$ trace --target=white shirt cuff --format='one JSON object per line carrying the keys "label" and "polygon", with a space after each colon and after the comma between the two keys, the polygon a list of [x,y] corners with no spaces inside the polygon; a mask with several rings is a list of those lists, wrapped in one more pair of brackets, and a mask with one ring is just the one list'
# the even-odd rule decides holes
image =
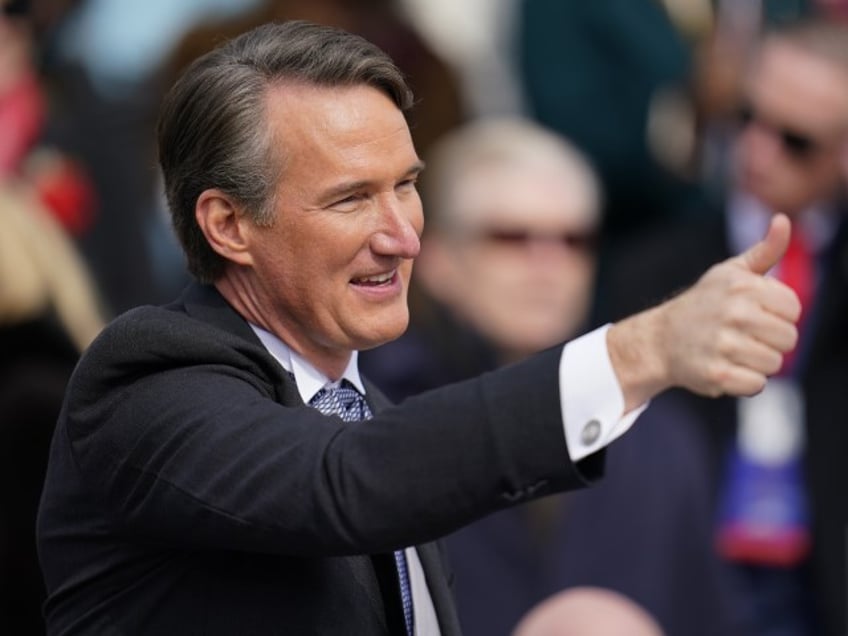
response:
{"label": "white shirt cuff", "polygon": [[649,404],[644,404],[624,415],[624,398],[609,357],[606,341],[608,324],[564,345],[559,368],[560,396],[565,438],[570,459],[575,462],[605,447],[626,432]]}

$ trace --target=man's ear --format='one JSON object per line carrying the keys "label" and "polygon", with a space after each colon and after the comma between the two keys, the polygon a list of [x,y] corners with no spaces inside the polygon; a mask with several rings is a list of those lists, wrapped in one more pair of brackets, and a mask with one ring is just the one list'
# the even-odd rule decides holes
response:
{"label": "man's ear", "polygon": [[230,197],[221,191],[213,188],[203,191],[197,201],[195,211],[196,220],[207,241],[213,250],[224,258],[235,263],[248,266],[252,265],[252,258],[249,248],[248,233],[244,225],[249,222],[241,210]]}

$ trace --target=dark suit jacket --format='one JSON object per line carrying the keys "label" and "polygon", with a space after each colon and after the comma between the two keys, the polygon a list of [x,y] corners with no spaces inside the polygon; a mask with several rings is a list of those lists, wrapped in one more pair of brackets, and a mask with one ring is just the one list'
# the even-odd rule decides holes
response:
{"label": "dark suit jacket", "polygon": [[[835,240],[820,260],[821,278],[814,308],[801,336],[799,360],[801,384],[805,395],[807,443],[804,456],[808,497],[812,511],[813,553],[810,563],[816,618],[822,634],[843,636],[848,631],[846,593],[846,537],[848,533],[848,434],[845,417],[848,409],[848,229],[844,212]],[[621,254],[619,264],[612,266],[605,284],[608,318],[615,319],[661,300],[693,283],[709,266],[730,256],[724,215],[719,212],[654,234]],[[685,396],[703,417],[706,430],[712,435],[711,445],[714,488],[718,488],[722,479],[725,454],[736,433],[736,401],[730,398],[711,400],[689,394]]]}
{"label": "dark suit jacket", "polygon": [[49,595],[45,607],[49,634],[402,634],[396,588],[385,554],[407,545],[417,545],[444,636],[459,633],[446,573],[433,540],[489,512],[542,495],[583,484],[599,474],[603,458],[599,454],[576,466],[569,462],[563,442],[558,383],[559,350],[551,350],[526,363],[390,406],[370,387],[374,419],[349,425],[303,405],[294,385],[244,322],[212,287],[191,286],[178,302],[166,308],[137,308],[117,320],[94,342],[74,373],[52,445],[38,523],[38,547]]}

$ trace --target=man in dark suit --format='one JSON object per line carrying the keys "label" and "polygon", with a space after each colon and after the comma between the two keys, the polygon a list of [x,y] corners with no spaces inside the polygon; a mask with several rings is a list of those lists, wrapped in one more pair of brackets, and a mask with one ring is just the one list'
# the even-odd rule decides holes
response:
{"label": "man in dark suit", "polygon": [[[118,319],[94,342],[74,373],[53,442],[38,524],[38,546],[48,591],[45,609],[49,634],[457,634],[459,629],[435,539],[489,512],[593,481],[601,472],[604,447],[630,427],[644,401],[673,384],[710,394],[758,392],[795,340],[798,301],[786,286],[761,276],[782,255],[789,238],[788,219],[776,219],[763,241],[742,256],[719,265],[680,298],[516,365],[391,406],[358,374],[357,352],[397,337],[407,326],[406,290],[424,219],[414,182],[421,169],[403,113],[413,100],[398,70],[380,50],[355,35],[297,22],[259,27],[194,62],[165,99],[159,126],[160,160],[175,226],[198,282],[171,306],[139,308]],[[736,345],[727,351],[714,345],[728,338]],[[703,316],[698,331],[690,328],[694,316]]]}
{"label": "man in dark suit", "polygon": [[844,424],[848,370],[848,239],[843,190],[844,156],[848,134],[848,28],[838,24],[807,22],[790,26],[765,36],[748,73],[732,172],[733,184],[722,210],[656,234],[625,250],[607,282],[609,318],[628,314],[695,281],[703,267],[747,248],[778,210],[791,216],[794,246],[773,274],[797,289],[803,303],[799,348],[787,360],[774,387],[782,387],[777,415],[788,414],[779,438],[771,435],[779,418],[762,399],[705,401],[691,395],[683,396],[704,421],[711,443],[717,504],[715,533],[721,553],[734,565],[749,586],[759,634],[846,634],[846,532],[848,517],[845,492],[848,433]]}

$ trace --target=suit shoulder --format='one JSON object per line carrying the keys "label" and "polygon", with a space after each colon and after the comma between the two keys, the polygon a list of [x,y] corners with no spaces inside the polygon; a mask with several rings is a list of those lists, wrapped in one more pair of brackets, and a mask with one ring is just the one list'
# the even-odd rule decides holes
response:
{"label": "suit shoulder", "polygon": [[279,380],[279,370],[276,363],[258,341],[254,342],[224,328],[193,317],[176,308],[168,307],[143,306],[128,311],[111,322],[92,343],[77,365],[69,386],[68,395],[78,399],[101,399],[97,396],[113,395],[140,380],[174,371],[186,372],[195,369],[213,369],[217,373],[240,377],[267,392],[270,385]]}
{"label": "suit shoulder", "polygon": [[169,359],[189,357],[201,348],[207,356],[210,348],[214,349],[215,343],[227,340],[225,332],[195,319],[182,312],[163,307],[141,306],[130,310],[110,322],[92,343],[82,358],[81,364],[90,363],[100,364],[130,359],[140,362],[151,357],[165,357]]}

